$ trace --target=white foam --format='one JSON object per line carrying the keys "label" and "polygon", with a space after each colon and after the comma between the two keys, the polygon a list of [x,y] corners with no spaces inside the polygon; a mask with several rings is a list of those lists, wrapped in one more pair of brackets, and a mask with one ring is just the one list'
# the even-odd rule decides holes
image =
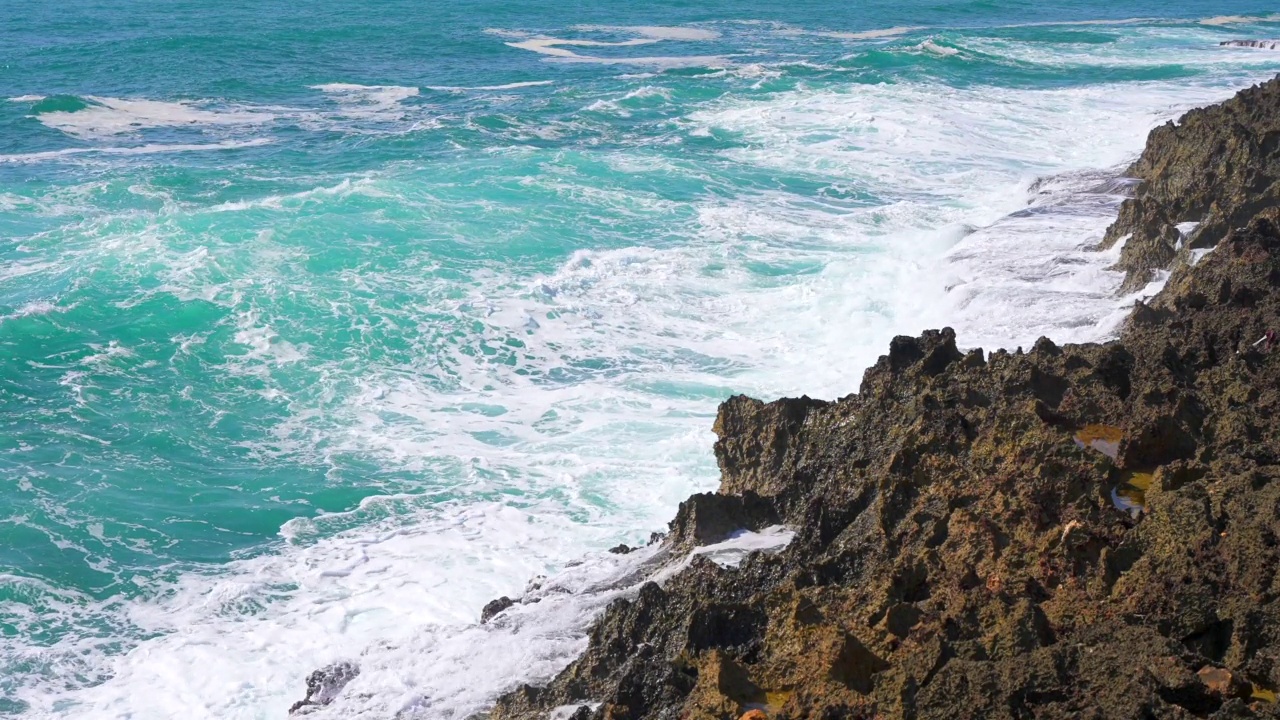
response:
{"label": "white foam", "polygon": [[406,99],[417,96],[420,92],[417,87],[394,86],[388,85],[365,85],[346,83],[331,83],[309,86],[312,88],[333,96],[341,102],[387,106],[395,105]]}
{"label": "white foam", "polygon": [[603,60],[602,58],[586,57],[560,46],[601,47],[624,47],[651,44],[659,41],[653,38],[639,38],[625,41],[611,42],[574,39],[565,39],[550,37],[537,37],[515,42],[507,42],[508,46],[560,58],[592,59]]}
{"label": "white foam", "polygon": [[1047,21],[1020,23],[1002,26],[1010,28],[1025,27],[1045,27],[1062,26],[1066,27],[1079,26],[1120,26],[1160,22],[1171,22],[1167,20],[1149,17],[1132,17],[1117,19],[1092,19],[1069,21]]}
{"label": "white foam", "polygon": [[556,82],[552,80],[543,80],[541,81],[529,81],[508,83],[506,84],[482,86],[428,86],[428,89],[437,91],[454,92],[483,91],[493,91],[518,89],[551,85]]}
{"label": "white foam", "polygon": [[1190,221],[1179,223],[1175,226],[1178,232],[1185,238],[1190,236],[1201,223],[1197,221]]}
{"label": "white foam", "polygon": [[[281,713],[305,692],[298,669],[344,659],[357,661],[362,671],[342,692],[339,702],[308,715],[320,718],[376,718],[430,708],[430,717],[463,720],[483,710],[496,694],[524,682],[545,681],[582,651],[590,619],[615,598],[633,595],[646,580],[663,581],[688,563],[690,556],[671,563],[661,545],[640,548],[625,555],[595,553],[537,583],[520,596],[521,601],[482,626],[476,623],[476,610],[488,599],[513,590],[498,583],[482,589],[453,581],[470,573],[478,549],[489,559],[505,561],[509,576],[526,576],[539,565],[528,560],[528,552],[556,554],[566,549],[568,529],[506,506],[474,506],[420,516],[422,522],[380,531],[368,528],[328,538],[316,545],[234,564],[237,572],[221,581],[190,578],[159,605],[133,607],[134,621],[142,630],[166,633],[116,660],[108,684],[79,693],[76,705],[60,709],[77,717],[156,717],[176,715],[193,718],[257,717]],[[751,551],[775,552],[786,546],[794,534],[778,526],[757,533],[739,532],[726,541],[694,551],[726,567],[736,567]],[[32,694],[36,715],[55,712],[44,696]],[[150,687],[152,694],[121,693],[127,687]],[[415,571],[407,575],[399,569],[412,559]],[[237,610],[246,606],[259,609],[250,616]],[[211,641],[219,638],[238,638],[234,644]],[[338,565],[342,553],[350,554],[346,565]]]}
{"label": "white foam", "polygon": [[304,358],[304,350],[300,349],[290,342],[282,338],[269,325],[262,323],[256,312],[241,313],[237,320],[238,331],[234,334],[234,342],[247,347],[247,351],[240,359],[245,360],[268,358],[275,364],[296,362]]}
{"label": "white foam", "polygon": [[0,315],[0,323],[10,320],[34,316],[46,315],[51,313],[64,311],[70,308],[61,308],[53,303],[46,300],[39,300],[29,302],[16,309],[11,313]]}
{"label": "white foam", "polygon": [[[337,114],[337,119],[354,119],[362,121],[373,121],[381,123],[404,120],[409,114],[409,108],[404,105],[404,101],[419,95],[419,88],[412,86],[374,85],[364,85],[348,83],[330,83],[310,86],[311,89],[320,90],[341,106],[341,112]],[[418,124],[415,129],[424,127]]]}
{"label": "white foam", "polygon": [[1259,16],[1221,15],[1202,19],[1198,21],[1201,25],[1214,26],[1223,26],[1237,24],[1250,24],[1260,22],[1266,22],[1274,19],[1277,15]]}
{"label": "white foam", "polygon": [[39,95],[23,95],[21,96],[11,97],[7,99],[12,102],[25,103],[32,103],[41,101],[45,99],[45,96]]}
{"label": "white foam", "polygon": [[[543,679],[580,649],[581,633],[592,612],[635,583],[630,579],[654,549],[621,558],[605,554],[553,577],[537,596],[544,602],[519,607],[501,622],[482,627],[475,624],[477,608],[492,596],[512,590],[503,586],[451,588],[481,556],[512,560],[505,570],[523,578],[540,566],[519,549],[560,547],[565,527],[547,527],[533,517],[510,508],[475,506],[451,511],[412,528],[367,529],[339,535],[317,545],[235,564],[225,580],[191,577],[160,605],[131,608],[138,627],[166,634],[115,660],[110,683],[82,693],[76,706],[64,709],[78,717],[252,717],[281,713],[304,693],[299,671],[313,663],[349,657],[361,660],[362,676],[347,689],[354,698],[365,687],[377,694],[341,710],[339,717],[387,717],[427,692],[444,712],[436,717],[466,718],[491,696],[519,679]],[[366,559],[335,573],[348,544]],[[54,712],[43,693],[30,696],[36,715]],[[149,687],[156,691],[145,697],[120,693],[128,687]],[[367,642],[377,637],[380,651],[369,656]],[[407,576],[397,568],[429,562]],[[247,616],[237,609],[258,606],[259,612]],[[234,646],[218,642],[218,638],[239,638]]]}
{"label": "white foam", "polygon": [[896,26],[887,28],[856,32],[845,32],[829,31],[813,33],[821,36],[839,39],[860,40],[883,39],[895,37],[917,31],[927,29],[926,26]]}
{"label": "white foam", "polygon": [[8,155],[0,155],[0,163],[31,163],[65,159],[83,155],[144,155],[227,150],[255,147],[269,144],[273,141],[268,138],[256,138],[250,140],[197,144],[149,144],[137,146],[112,147],[65,148],[60,150]]}
{"label": "white foam", "polygon": [[776,553],[787,547],[795,537],[795,532],[781,525],[776,525],[765,528],[758,532],[739,530],[731,534],[729,538],[720,542],[695,548],[690,554],[691,557],[703,556],[724,567],[737,568],[747,556],[755,552]]}
{"label": "white foam", "polygon": [[[948,89],[907,83],[855,86],[843,91],[781,93],[766,102],[728,102],[719,110],[694,113],[694,125],[742,134],[748,147],[728,152],[737,161],[827,178],[834,187],[872,188],[890,203],[871,208],[796,215],[794,230],[784,225],[769,196],[756,200],[754,208],[704,215],[704,221],[724,225],[726,242],[739,237],[792,237],[778,247],[779,262],[804,262],[809,247],[867,248],[876,270],[868,274],[858,254],[820,261],[825,271],[752,299],[729,326],[749,337],[743,328],[753,323],[769,325],[771,316],[787,317],[787,328],[775,337],[752,340],[766,358],[785,359],[791,381],[769,387],[772,394],[834,396],[849,390],[844,364],[863,367],[873,362],[891,333],[954,325],[962,344],[989,348],[1028,346],[1043,334],[1061,341],[1091,341],[1114,331],[1133,301],[1114,297],[1123,275],[1109,270],[1115,257],[1090,251],[1114,216],[1118,196],[1086,191],[1106,178],[1085,175],[1043,188],[1029,212],[1008,216],[1024,207],[1031,178],[1087,168],[1111,168],[1114,174],[1140,149],[1149,129],[1190,107],[1220,99],[1249,79],[1190,84],[1158,82],[1126,85],[1123,94],[1105,85],[1066,90]],[[750,252],[765,261],[758,244]]]}
{"label": "white foam", "polygon": [[[629,40],[611,41],[534,36],[506,42],[508,46],[541,54],[562,62],[575,62],[611,65],[616,64],[647,65],[665,68],[713,66],[723,66],[732,64],[726,57],[715,55],[689,56],[645,56],[633,57],[621,56],[609,57],[583,54],[573,51],[570,47],[611,48],[631,47],[652,44],[667,40],[687,41],[712,39],[716,36],[709,31],[692,28],[677,28],[650,26],[613,27],[591,26],[581,26],[582,29],[619,31],[639,35]],[[489,32],[510,37],[508,32],[490,30]]]}
{"label": "white foam", "polygon": [[[35,716],[245,718],[281,715],[302,694],[305,675],[332,660],[355,659],[363,672],[320,717],[391,717],[404,709],[439,718],[466,718],[513,684],[549,677],[582,648],[592,615],[654,573],[658,550],[650,547],[622,557],[590,552],[661,526],[688,492],[715,487],[710,427],[715,401],[729,394],[843,396],[895,334],[952,323],[965,343],[1012,347],[1044,334],[1088,339],[1105,336],[1119,276],[1106,270],[1116,253],[1091,253],[1114,201],[1075,174],[1042,187],[1031,213],[1023,214],[1032,177],[1123,165],[1140,147],[1148,129],[1191,104],[1222,98],[1249,79],[1207,66],[1198,80],[1049,90],[944,87],[921,81],[723,97],[678,121],[689,135],[729,132],[739,139],[707,166],[635,146],[584,152],[588,160],[659,181],[715,183],[721,170],[761,179],[753,188],[678,199],[583,172],[569,152],[520,179],[520,196],[546,201],[528,206],[495,199],[460,208],[444,187],[478,178],[489,161],[522,167],[547,161],[532,148],[504,148],[461,169],[390,170],[294,193],[192,210],[201,226],[218,213],[248,211],[263,232],[224,243],[212,232],[178,246],[168,213],[118,229],[119,218],[89,220],[73,256],[81,265],[105,255],[122,276],[161,277],[163,287],[138,291],[202,298],[228,308],[235,357],[209,372],[251,376],[283,415],[268,440],[242,448],[250,460],[350,471],[349,457],[413,477],[347,512],[295,518],[266,554],[190,573],[121,608],[78,600],[85,627],[129,625],[143,641],[123,656],[79,639],[28,652],[31,658],[70,658],[21,694]],[[351,292],[332,298],[286,238],[332,211],[347,222],[356,208],[368,233],[408,227],[435,243],[442,227],[466,236],[466,215],[519,212],[521,221],[561,227],[566,200],[600,235],[559,266],[534,278],[479,266],[460,282],[433,276],[428,245],[403,247],[415,261],[397,271],[380,262],[332,273]],[[358,341],[338,360],[309,350],[301,320],[256,304],[276,292],[316,303],[361,336],[385,328],[413,352],[381,360]],[[475,622],[480,606],[538,574],[552,575],[531,597],[483,627]],[[748,545],[780,549],[786,533],[778,530],[735,538],[714,552],[727,564]],[[664,237],[635,237],[616,218],[651,217]],[[215,334],[173,338],[179,353],[220,341]],[[823,183],[821,190],[789,191],[773,181],[778,176]],[[94,355],[99,366],[126,360],[106,347]],[[314,382],[281,383],[273,374],[283,368]]]}
{"label": "white foam", "polygon": [[718,32],[708,29],[683,26],[617,26],[595,25],[580,25],[572,28],[584,32],[619,32],[635,34],[655,40],[698,41],[710,41],[721,37]]}
{"label": "white foam", "polygon": [[270,122],[275,117],[272,113],[260,110],[229,108],[217,108],[206,102],[185,100],[172,102],[150,100],[87,96],[88,107],[73,111],[60,111],[37,114],[37,119],[46,126],[76,137],[92,139],[134,133],[148,128],[252,125]]}
{"label": "white foam", "polygon": [[948,46],[939,45],[931,39],[927,39],[915,47],[917,49],[943,57],[952,56],[959,54],[959,50]]}

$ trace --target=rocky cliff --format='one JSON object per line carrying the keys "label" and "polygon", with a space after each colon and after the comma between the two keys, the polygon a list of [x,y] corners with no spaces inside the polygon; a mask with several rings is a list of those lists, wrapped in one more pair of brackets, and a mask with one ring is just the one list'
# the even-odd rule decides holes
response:
{"label": "rocky cliff", "polygon": [[1128,237],[1120,262],[1137,284],[1158,268],[1175,268],[1165,290],[1149,305],[1137,305],[1118,341],[1062,347],[1044,338],[1027,352],[961,350],[951,329],[895,339],[853,395],[834,401],[728,399],[715,422],[721,488],[683,502],[664,542],[676,549],[716,542],[735,530],[785,523],[797,534],[780,553],[755,553],[734,569],[695,556],[682,572],[611,604],[594,625],[586,652],[544,687],[523,686],[498,700],[492,719],[543,718],[555,708],[579,720],[794,718],[1163,718],[1280,716],[1274,701],[1280,678],[1280,350],[1255,342],[1280,326],[1280,228],[1274,220],[1280,175],[1280,82],[1274,81],[1155,130],[1131,173],[1144,181],[1106,236],[1111,244]]}
{"label": "rocky cliff", "polygon": [[1188,112],[1180,119],[1153,130],[1142,154],[1127,173],[1140,181],[1134,197],[1125,201],[1105,236],[1103,248],[1125,241],[1117,268],[1127,271],[1126,289],[1137,290],[1154,277],[1155,271],[1187,259],[1192,250],[1214,247],[1232,228],[1241,226],[1260,211],[1280,204],[1280,78],[1244,91],[1224,103]]}

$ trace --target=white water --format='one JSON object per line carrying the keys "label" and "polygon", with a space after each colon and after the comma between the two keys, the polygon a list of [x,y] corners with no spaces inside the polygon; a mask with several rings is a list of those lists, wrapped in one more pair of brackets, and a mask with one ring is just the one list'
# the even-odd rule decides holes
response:
{"label": "white water", "polygon": [[268,112],[239,108],[212,108],[208,104],[188,101],[166,102],[152,100],[86,96],[89,106],[80,110],[51,112],[38,115],[40,122],[51,128],[82,138],[95,139],[134,133],[144,129],[165,127],[232,126],[264,124],[276,117]]}
{"label": "white water", "polygon": [[[1113,296],[1120,278],[1106,269],[1115,256],[1086,252],[1112,218],[1110,200],[1090,192],[1098,176],[1067,175],[1028,198],[1033,177],[1119,167],[1137,151],[1148,129],[1185,107],[1225,97],[1240,82],[1220,77],[1197,86],[1169,83],[1054,91],[947,88],[910,84],[785,93],[760,101],[725,100],[686,117],[690,132],[730,130],[749,138],[748,147],[725,154],[725,163],[803,170],[831,178],[831,204],[802,204],[774,189],[698,203],[687,244],[664,252],[645,247],[583,252],[530,287],[512,288],[509,278],[491,278],[458,311],[530,331],[531,354],[553,346],[630,359],[639,345],[655,358],[646,373],[552,388],[478,367],[461,367],[472,404],[503,407],[503,414],[454,413],[447,434],[428,422],[459,403],[409,379],[370,371],[352,397],[345,426],[319,429],[329,441],[367,448],[406,461],[444,451],[466,463],[475,485],[511,466],[565,490],[556,507],[495,502],[449,505],[410,495],[371,498],[351,512],[289,522],[280,552],[234,563],[216,576],[188,575],[154,601],[116,609],[68,598],[68,612],[123,613],[142,632],[160,634],[122,657],[85,660],[111,676],[104,684],[66,696],[46,686],[25,697],[39,716],[220,718],[277,717],[303,694],[302,680],[312,669],[341,658],[357,659],[363,672],[321,717],[380,717],[421,709],[428,717],[463,718],[520,681],[546,679],[579,651],[592,614],[659,568],[657,547],[622,556],[588,552],[582,565],[564,567],[589,549],[660,527],[687,492],[710,488],[708,398],[729,387],[764,394],[844,395],[893,334],[951,323],[965,345],[1026,346],[1042,333],[1073,340],[1097,339],[1112,331],[1127,301]],[[116,135],[124,122],[219,122],[190,107],[105,106],[114,113],[40,120],[77,135]],[[256,316],[244,315],[244,372],[294,359]],[[481,605],[554,568],[565,568],[534,592],[543,602],[518,606],[487,627],[475,624]],[[691,372],[662,358],[687,349],[739,366],[739,373]],[[396,105],[413,94],[381,87],[333,92],[357,97],[353,104]],[[743,271],[742,256],[762,265],[816,268],[770,284]],[[669,383],[692,391],[663,405],[627,383]],[[745,536],[713,552],[778,546],[782,533]],[[837,200],[866,186],[893,201],[869,209]],[[556,410],[565,435],[549,439],[528,430]],[[541,39],[523,48],[540,52],[583,44]],[[495,431],[515,437],[505,449],[475,438]],[[371,183],[346,183],[342,192],[378,192]],[[613,513],[603,515],[587,494],[603,496]],[[692,39],[640,33],[643,42]],[[394,425],[383,420],[390,413],[420,422]],[[618,165],[643,164],[645,158],[621,157]],[[1031,200],[1037,212],[1011,217]],[[296,424],[314,428],[317,419],[303,415]]]}

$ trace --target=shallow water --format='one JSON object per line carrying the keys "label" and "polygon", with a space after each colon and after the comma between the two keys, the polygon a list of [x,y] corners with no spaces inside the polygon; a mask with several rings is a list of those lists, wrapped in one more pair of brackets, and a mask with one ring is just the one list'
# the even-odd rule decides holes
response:
{"label": "shallow water", "polygon": [[[1124,188],[1109,182],[1137,152],[1151,126],[1280,71],[1280,54],[1217,45],[1223,39],[1276,36],[1280,25],[1262,4],[1074,3],[1070,9],[999,2],[830,4],[660,3],[626,10],[613,4],[383,3],[377,9],[329,3],[77,3],[6,8],[0,104],[0,565],[0,713],[47,717],[281,717],[315,666],[355,657],[365,669],[332,715],[382,717],[403,709],[428,717],[464,717],[516,682],[549,676],[578,650],[590,614],[656,566],[655,549],[620,557],[601,551],[661,529],[687,493],[716,487],[710,428],[717,403],[730,394],[839,396],[851,392],[892,335],[950,323],[966,346],[1029,346],[1040,334],[1075,342],[1110,334],[1133,298],[1116,298],[1115,254],[1091,253]],[[480,606],[546,573],[565,589],[493,628],[475,626]]]}

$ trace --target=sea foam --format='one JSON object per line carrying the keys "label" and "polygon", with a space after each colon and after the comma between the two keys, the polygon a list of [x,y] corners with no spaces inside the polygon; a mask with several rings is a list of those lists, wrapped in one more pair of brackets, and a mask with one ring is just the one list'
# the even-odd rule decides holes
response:
{"label": "sea foam", "polygon": [[[895,334],[951,323],[964,344],[1013,347],[1041,335],[1082,340],[1106,337],[1121,306],[1112,252],[1091,252],[1125,188],[1103,183],[1139,150],[1147,130],[1191,105],[1219,99],[1259,75],[1232,53],[1192,50],[1184,42],[1156,57],[1133,52],[1129,63],[1193,63],[1195,78],[1044,89],[946,83],[914,76],[891,83],[799,82],[757,92],[726,72],[708,94],[657,74],[606,91],[577,89],[562,117],[504,116],[514,129],[496,146],[406,168],[410,162],[197,203],[159,181],[132,183],[151,209],[104,210],[92,203],[112,186],[89,182],[40,202],[76,208],[75,228],[24,237],[26,256],[0,270],[0,280],[74,281],[93,287],[108,267],[125,295],[111,297],[116,312],[147,303],[215,316],[209,327],[165,336],[167,371],[189,370],[209,387],[199,424],[184,429],[200,441],[223,439],[220,428],[259,429],[228,413],[245,394],[263,398],[266,431],[234,446],[236,464],[261,470],[269,498],[285,492],[274,475],[296,467],[316,470],[276,543],[219,563],[185,565],[151,577],[106,563],[94,543],[124,543],[127,529],[99,516],[82,536],[58,536],[61,548],[143,587],[142,597],[98,599],[38,582],[0,578],[7,592],[31,599],[23,629],[54,619],[82,629],[48,645],[13,643],[2,650],[14,667],[38,667],[16,692],[34,717],[279,717],[303,693],[306,674],[332,660],[353,660],[363,672],[320,717],[468,717],[517,684],[550,678],[582,649],[591,619],[608,603],[678,562],[656,544],[619,557],[602,550],[661,528],[687,493],[716,488],[710,427],[716,403],[729,394],[838,396],[849,392]],[[143,353],[127,342],[91,347],[55,369],[82,415],[112,388],[146,389]],[[530,128],[573,128],[595,100],[622,101],[666,112],[652,125],[543,149]],[[315,128],[332,129],[335,116],[386,106],[395,114],[413,106],[411,86],[322,86]],[[785,551],[787,530],[769,529],[702,550],[730,565],[751,550]],[[178,107],[122,109],[160,128],[185,112],[237,113],[234,107],[179,102]],[[703,40],[629,29],[610,29],[632,46]],[[533,598],[481,626],[478,609],[500,595]],[[370,477],[342,512],[315,512],[327,495]],[[2,326],[68,315],[23,302]],[[68,515],[26,475],[34,507]],[[543,37],[540,47],[587,56],[585,44]],[[196,126],[253,127],[272,110],[247,109],[255,120]],[[163,403],[187,402],[192,393],[179,386]],[[302,242],[332,228],[323,247]],[[1010,42],[1009,56],[1038,51]],[[334,246],[358,249],[350,256],[326,254]]]}

